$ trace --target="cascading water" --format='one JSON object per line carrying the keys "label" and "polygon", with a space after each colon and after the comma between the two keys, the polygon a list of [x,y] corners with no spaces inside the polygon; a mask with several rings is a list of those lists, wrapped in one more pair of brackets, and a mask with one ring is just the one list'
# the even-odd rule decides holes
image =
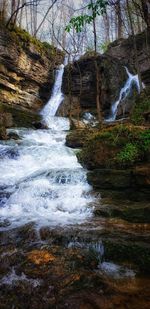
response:
{"label": "cascading water", "polygon": [[42,112],[43,117],[49,128],[48,130],[39,130],[19,129],[15,130],[22,140],[14,141],[1,142],[0,147],[0,151],[3,155],[0,161],[0,168],[1,172],[0,185],[1,190],[0,195],[0,216],[2,220],[3,229],[6,221],[9,228],[24,224],[28,222],[35,222],[38,226],[42,226],[46,225],[51,226],[74,224],[80,223],[84,221],[92,215],[92,210],[89,204],[93,199],[89,193],[90,189],[86,179],[86,172],[78,162],[73,150],[69,149],[65,145],[66,132],[69,128],[69,120],[67,119],[54,116],[58,107],[62,100],[63,96],[61,88],[64,66],[62,65],[56,76],[56,80],[51,98]]}
{"label": "cascading water", "polygon": [[57,71],[56,74],[56,79],[55,84],[53,89],[51,98],[50,99],[42,111],[41,114],[46,122],[46,123],[49,122],[49,117],[54,116],[56,113],[59,106],[63,100],[63,94],[61,90],[63,74],[64,72],[64,65],[63,63]]}
{"label": "cascading water", "polygon": [[127,68],[128,67],[125,67],[126,73],[127,71],[128,78],[124,86],[121,88],[118,100],[113,104],[111,109],[111,113],[110,117],[105,121],[113,121],[115,120],[117,115],[118,107],[127,97],[131,92],[132,91],[132,87],[135,86],[139,94],[140,92],[140,86],[139,79],[138,75],[135,75],[131,74]]}

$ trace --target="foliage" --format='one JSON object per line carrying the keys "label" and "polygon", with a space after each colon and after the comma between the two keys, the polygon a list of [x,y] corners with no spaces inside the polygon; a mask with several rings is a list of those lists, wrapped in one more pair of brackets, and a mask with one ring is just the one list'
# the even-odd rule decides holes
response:
{"label": "foliage", "polygon": [[110,42],[107,41],[105,42],[100,45],[100,49],[104,52],[106,52],[108,49]]}
{"label": "foliage", "polygon": [[121,164],[132,164],[135,162],[145,158],[146,154],[150,149],[150,130],[146,129],[148,130],[140,131],[138,130],[134,132],[134,131],[129,134],[128,138],[129,142],[126,144],[125,144],[123,149],[118,153],[116,157],[116,161]]}
{"label": "foliage", "polygon": [[129,162],[132,163],[138,158],[138,149],[136,145],[131,143],[127,143],[123,150],[121,151],[120,152],[117,156],[117,158],[118,162],[123,163]]}
{"label": "foliage", "polygon": [[147,88],[147,92],[146,93],[142,93],[141,95],[137,97],[134,108],[131,115],[131,121],[135,124],[137,125],[142,124],[145,122],[144,113],[149,112],[150,110],[150,89]]}
{"label": "foliage", "polygon": [[66,28],[66,31],[69,32],[73,28],[75,29],[77,33],[82,31],[82,28],[87,24],[91,24],[92,22],[96,17],[97,16],[102,14],[102,15],[106,12],[106,8],[108,4],[108,1],[106,0],[98,0],[95,2],[90,2],[87,7],[88,9],[92,11],[92,14],[85,14],[75,17],[71,18],[70,22],[69,23]]}
{"label": "foliage", "polygon": [[110,166],[118,166],[119,168],[123,166],[131,166],[138,162],[142,162],[143,160],[147,161],[148,159],[150,148],[150,130],[145,128],[131,125],[116,125],[116,126],[105,129],[101,131],[93,132],[93,134],[90,134],[88,139],[85,143],[82,152],[78,156],[79,160],[84,164],[89,163],[89,166],[93,168],[93,166],[100,165],[112,167]]}
{"label": "foliage", "polygon": [[40,41],[36,38],[32,36],[25,30],[20,28],[21,27],[14,26],[13,27],[9,29],[11,33],[12,38],[13,38],[20,48],[28,47],[30,45],[28,44],[33,44],[37,50],[41,53],[45,53],[48,55],[54,56],[56,53],[56,48],[48,43],[49,42],[42,42]]}

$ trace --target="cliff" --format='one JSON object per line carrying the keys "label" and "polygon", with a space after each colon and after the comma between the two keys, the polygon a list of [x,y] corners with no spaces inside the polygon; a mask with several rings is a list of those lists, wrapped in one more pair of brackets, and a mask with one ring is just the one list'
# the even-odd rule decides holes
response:
{"label": "cliff", "polygon": [[[125,71],[124,65],[128,67],[130,72],[137,75],[136,67],[138,62],[139,69],[141,73],[142,80],[147,88],[150,83],[150,34],[146,31],[135,36],[135,40],[131,35],[128,39],[117,40],[111,44],[107,52],[103,55],[98,55],[86,54],[77,61],[66,67],[63,80],[63,91],[65,95],[64,103],[61,107],[59,111],[60,114],[68,115],[69,113],[74,116],[81,115],[84,111],[88,111],[92,112],[96,111],[96,76],[95,61],[97,61],[99,78],[99,84],[100,102],[103,115],[105,117],[107,116],[111,108],[111,106],[118,98],[120,90],[124,84],[128,77]],[[128,113],[131,109],[133,101],[131,95],[126,101],[126,112]],[[123,109],[119,110],[120,115],[124,113]],[[136,52],[134,47],[136,43]]]}
{"label": "cliff", "polygon": [[1,112],[5,113],[6,112],[12,114],[14,125],[20,125],[20,123],[28,125],[35,119],[38,112],[46,102],[50,96],[54,81],[54,70],[63,62],[64,54],[60,51],[46,43],[43,43],[32,37],[25,31],[18,28],[10,30],[9,31],[5,28],[1,26],[0,31],[0,106]]}
{"label": "cliff", "polygon": [[[99,86],[100,100],[102,111],[105,117],[109,113],[111,104],[113,102],[117,99],[121,86],[125,82],[126,78],[126,73],[122,65],[119,60],[114,60],[112,56],[86,54],[78,60],[72,64],[67,66],[65,69],[62,88],[65,95],[64,105],[65,109],[65,113],[68,113],[69,107],[69,99],[71,96],[71,114],[75,116],[78,112],[80,107],[80,112],[89,111],[96,111],[96,71],[95,62],[97,62],[98,71],[99,77]],[[61,108],[63,110],[63,104]]]}
{"label": "cliff", "polygon": [[[137,72],[137,63],[135,62],[138,62],[139,69],[141,74],[142,80],[144,82],[145,86],[150,86],[150,33],[148,30],[143,32],[136,35],[134,40],[133,36],[129,36],[129,38],[125,39],[121,39],[117,40],[110,44],[110,45],[106,54],[107,55],[111,56],[115,59],[120,60],[123,64],[132,69],[132,72],[135,73]],[[136,47],[136,52],[134,46],[134,44]],[[137,60],[136,57],[136,53],[137,55]]]}

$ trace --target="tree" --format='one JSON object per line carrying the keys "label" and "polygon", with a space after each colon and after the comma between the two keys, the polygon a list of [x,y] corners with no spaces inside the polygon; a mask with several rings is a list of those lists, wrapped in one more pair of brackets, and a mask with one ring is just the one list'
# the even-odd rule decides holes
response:
{"label": "tree", "polygon": [[73,28],[75,28],[76,32],[81,32],[83,28],[86,24],[91,24],[93,25],[94,43],[94,47],[95,53],[97,50],[97,44],[96,25],[96,17],[102,14],[106,13],[106,8],[108,3],[107,0],[98,0],[94,2],[93,0],[90,0],[90,2],[87,6],[87,7],[90,12],[89,14],[83,14],[72,18],[66,28],[66,31],[69,32]]}

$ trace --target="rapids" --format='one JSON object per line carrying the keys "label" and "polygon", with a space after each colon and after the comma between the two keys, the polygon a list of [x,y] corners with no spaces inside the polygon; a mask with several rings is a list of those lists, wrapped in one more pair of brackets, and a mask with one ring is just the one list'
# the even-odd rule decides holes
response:
{"label": "rapids", "polygon": [[92,209],[89,204],[93,199],[89,193],[91,189],[86,180],[86,172],[78,162],[74,151],[65,146],[65,139],[69,125],[69,120],[67,119],[54,116],[58,108],[62,101],[63,97],[61,90],[62,79],[65,65],[61,65],[56,74],[56,79],[52,95],[47,104],[42,111],[41,114],[48,127],[48,130],[39,130],[20,128],[12,131],[18,134],[20,138],[18,141],[11,141],[1,142],[0,147],[1,156],[0,165],[1,174],[0,183],[0,187],[2,192],[0,202],[0,215],[2,222],[8,222],[9,228],[30,222],[34,222],[39,226],[51,226],[77,224],[82,222],[92,216]]}

